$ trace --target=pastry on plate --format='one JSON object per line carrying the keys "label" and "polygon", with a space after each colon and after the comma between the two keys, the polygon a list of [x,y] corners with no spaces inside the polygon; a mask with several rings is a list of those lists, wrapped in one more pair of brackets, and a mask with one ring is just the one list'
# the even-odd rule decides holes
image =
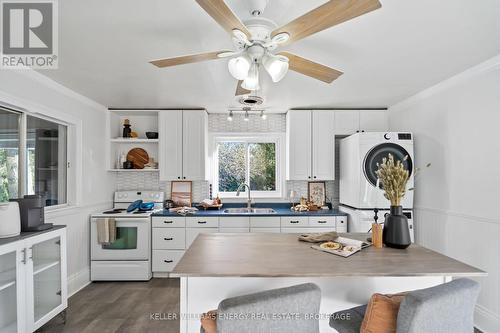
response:
{"label": "pastry on plate", "polygon": [[339,243],[335,242],[324,242],[326,243],[322,243],[320,246],[322,249],[337,250],[341,248],[343,246]]}

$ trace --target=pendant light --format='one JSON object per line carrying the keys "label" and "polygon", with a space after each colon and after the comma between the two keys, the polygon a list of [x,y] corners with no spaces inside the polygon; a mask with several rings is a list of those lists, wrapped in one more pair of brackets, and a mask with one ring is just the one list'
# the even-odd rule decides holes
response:
{"label": "pendant light", "polygon": [[247,90],[254,91],[258,90],[260,89],[259,80],[259,68],[257,63],[253,63],[251,66],[247,77],[246,77],[241,85],[241,87]]}
{"label": "pendant light", "polygon": [[289,67],[289,61],[287,57],[279,55],[274,55],[268,53],[262,58],[262,63],[267,72],[270,76],[273,82],[278,82],[284,78],[288,71]]}

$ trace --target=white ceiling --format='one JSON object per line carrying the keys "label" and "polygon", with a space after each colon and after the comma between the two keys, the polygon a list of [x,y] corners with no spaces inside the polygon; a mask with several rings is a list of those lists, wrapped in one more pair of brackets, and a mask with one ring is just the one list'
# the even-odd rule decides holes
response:
{"label": "white ceiling", "polygon": [[[326,108],[359,107],[383,107],[390,106],[436,83],[500,53],[500,0],[381,0],[383,8],[307,38],[287,47],[289,51],[343,71],[344,75],[329,85],[291,71],[280,83],[273,84],[264,72],[261,93],[266,100],[265,106],[276,111],[302,107]],[[59,0],[60,26],[59,38],[60,58],[59,69],[41,72],[64,85],[104,105],[111,107],[177,107],[181,108],[204,107],[213,113],[238,105],[234,97],[236,82],[227,71],[227,59],[160,69],[148,63],[149,60],[232,48],[230,37],[194,0]],[[282,25],[323,3],[321,0],[270,0],[264,16]],[[246,0],[227,0],[228,4],[242,20],[250,17]]]}

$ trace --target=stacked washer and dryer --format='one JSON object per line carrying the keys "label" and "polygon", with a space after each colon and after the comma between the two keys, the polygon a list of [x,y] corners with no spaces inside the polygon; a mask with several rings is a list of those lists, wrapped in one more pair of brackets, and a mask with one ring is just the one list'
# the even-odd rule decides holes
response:
{"label": "stacked washer and dryer", "polygon": [[[397,159],[402,161],[404,165],[410,172],[410,177],[408,183],[408,188],[413,188],[414,180],[414,162],[413,135],[409,133],[383,132],[361,132],[341,140],[340,145],[340,209],[348,214],[348,232],[367,232],[371,229],[371,225],[374,221],[374,210],[378,209],[379,223],[384,222],[385,217],[389,212],[390,202],[384,196],[382,187],[375,172],[378,168],[377,164],[390,153]],[[404,213],[408,218],[411,238],[414,242],[413,215],[413,191],[407,191],[402,203]]]}

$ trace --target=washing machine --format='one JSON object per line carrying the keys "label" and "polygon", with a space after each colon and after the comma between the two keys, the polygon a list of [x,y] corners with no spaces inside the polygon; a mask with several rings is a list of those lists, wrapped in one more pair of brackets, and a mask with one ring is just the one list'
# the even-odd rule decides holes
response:
{"label": "washing machine", "polygon": [[[371,229],[374,222],[374,218],[375,214],[374,210],[370,209],[356,209],[345,206],[340,206],[339,210],[346,213],[348,216],[347,221],[348,233],[368,233]],[[414,242],[414,232],[413,215],[413,211],[409,209],[403,209],[403,214],[407,217],[410,234],[411,241]],[[384,223],[386,216],[390,213],[390,209],[380,209],[377,214],[378,218],[377,223]]]}
{"label": "washing machine", "polygon": [[[340,145],[340,172],[339,183],[340,191],[339,196],[340,204],[359,209],[386,209],[390,207],[390,202],[384,196],[382,187],[375,173],[378,169],[377,163],[382,163],[382,159],[391,154],[398,160],[400,160],[409,171],[408,189],[413,188],[414,182],[414,162],[413,135],[407,132],[367,132],[363,133],[357,133],[341,140]],[[401,203],[404,209],[413,209],[413,191],[407,191]]]}

